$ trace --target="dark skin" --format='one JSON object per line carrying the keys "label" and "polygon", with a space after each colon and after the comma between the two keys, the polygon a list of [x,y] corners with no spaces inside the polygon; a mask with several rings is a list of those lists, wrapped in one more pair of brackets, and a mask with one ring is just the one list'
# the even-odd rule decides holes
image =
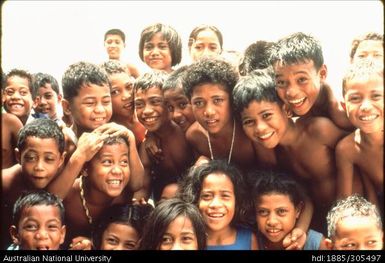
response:
{"label": "dark skin", "polygon": [[12,166],[17,163],[14,154],[14,148],[16,147],[17,139],[17,134],[23,125],[19,118],[12,114],[8,113],[2,113],[1,119],[2,141],[2,169],[8,168]]}

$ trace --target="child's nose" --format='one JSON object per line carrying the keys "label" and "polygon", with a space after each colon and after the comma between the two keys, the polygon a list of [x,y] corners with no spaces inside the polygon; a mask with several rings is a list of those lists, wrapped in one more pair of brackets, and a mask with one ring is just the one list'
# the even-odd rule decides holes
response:
{"label": "child's nose", "polygon": [[360,108],[361,108],[362,111],[368,111],[372,108],[372,104],[369,99],[364,99],[362,103]]}
{"label": "child's nose", "polygon": [[44,229],[39,229],[37,233],[36,234],[36,239],[47,239],[48,237],[48,232]]}

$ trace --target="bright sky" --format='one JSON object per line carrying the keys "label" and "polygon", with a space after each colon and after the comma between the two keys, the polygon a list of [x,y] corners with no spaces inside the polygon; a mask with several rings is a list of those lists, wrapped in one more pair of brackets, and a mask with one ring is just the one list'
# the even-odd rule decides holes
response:
{"label": "bright sky", "polygon": [[151,23],[160,22],[171,25],[181,34],[184,50],[182,64],[189,63],[187,48],[188,36],[194,27],[203,23],[215,25],[220,29],[224,37],[224,49],[244,51],[248,45],[257,40],[275,41],[284,36],[299,31],[312,34],[320,40],[323,46],[325,62],[329,70],[328,81],[339,89],[341,76],[348,63],[348,56],[352,39],[357,35],[370,31],[383,32],[383,7],[381,1],[370,1],[6,1],[2,7],[2,35],[1,44],[2,59],[1,64],[5,73],[13,68],[21,68],[33,72],[44,72],[52,74],[60,81],[63,73],[70,64],[83,60],[98,63],[104,61],[107,57],[103,44],[104,33],[110,28],[119,28],[126,33],[126,48],[124,52],[124,60],[134,64],[141,70],[146,68],[139,58],[138,51],[140,32]]}

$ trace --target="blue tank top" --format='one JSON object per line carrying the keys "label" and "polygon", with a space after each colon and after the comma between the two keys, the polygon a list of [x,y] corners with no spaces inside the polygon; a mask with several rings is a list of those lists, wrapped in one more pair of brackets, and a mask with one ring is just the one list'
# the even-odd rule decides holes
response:
{"label": "blue tank top", "polygon": [[207,246],[207,250],[251,250],[252,230],[240,227],[236,229],[238,230],[237,231],[235,243],[228,245],[221,245]]}

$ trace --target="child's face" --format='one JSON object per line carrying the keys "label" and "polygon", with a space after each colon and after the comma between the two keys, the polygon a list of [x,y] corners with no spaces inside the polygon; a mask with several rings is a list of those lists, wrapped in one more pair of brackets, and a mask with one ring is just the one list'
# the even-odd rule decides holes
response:
{"label": "child's face", "polygon": [[365,59],[369,59],[378,60],[378,62],[383,63],[383,43],[382,41],[374,40],[366,40],[361,42],[357,48],[353,58],[353,62],[360,61],[358,60]]}
{"label": "child's face", "polygon": [[14,242],[19,245],[21,250],[58,250],[60,246],[64,241],[66,230],[64,225],[62,225],[59,208],[51,205],[37,205],[35,206],[27,207],[23,210],[17,227],[12,225],[11,231]]}
{"label": "child's face", "polygon": [[16,151],[16,155],[22,167],[22,173],[24,177],[33,188],[38,189],[44,189],[50,182],[54,177],[62,164],[64,160],[64,155],[60,154],[58,145],[56,141],[52,138],[38,138],[33,136],[29,136],[26,138],[25,147],[20,154],[18,148]]}
{"label": "child's face", "polygon": [[122,52],[125,46],[125,45],[122,39],[119,35],[117,35],[111,34],[113,35],[108,35],[106,36],[106,40],[104,41],[104,45],[110,60],[111,59],[119,60]]}
{"label": "child's face", "polygon": [[274,68],[276,79],[276,86],[277,92],[282,101],[284,101],[294,113],[300,116],[308,113],[313,106],[319,94],[321,83],[326,79],[326,68],[324,65],[317,71],[312,60],[309,62],[284,66],[279,63],[274,64]]}
{"label": "child's face", "polygon": [[295,224],[300,212],[294,205],[290,199],[288,195],[276,193],[272,193],[268,194],[264,194],[259,197],[256,208],[256,219],[259,231],[267,238],[270,242],[275,243],[281,242],[286,235],[295,227]]}
{"label": "child's face", "polygon": [[163,235],[162,239],[160,243],[159,250],[198,250],[198,243],[196,235],[191,220],[187,217],[181,215],[177,217],[171,222]]}
{"label": "child's face", "polygon": [[192,109],[196,120],[205,129],[211,134],[215,134],[223,130],[228,124],[232,122],[232,116],[230,106],[230,98],[228,92],[219,84],[203,84],[194,88],[191,98]]}
{"label": "child's face", "polygon": [[221,52],[221,48],[218,37],[217,36],[212,30],[208,29],[199,32],[190,49],[190,55],[193,62],[194,62],[203,57],[213,57],[218,56]]}
{"label": "child's face", "polygon": [[191,126],[191,124],[195,122],[195,119],[192,111],[192,107],[187,97],[183,93],[182,88],[177,88],[173,89],[169,89],[164,92],[164,97],[166,105],[168,109],[172,114],[172,119],[175,123],[179,125],[184,132]]}
{"label": "child's face", "polygon": [[137,231],[131,226],[125,224],[115,223],[111,223],[104,231],[102,236],[102,240],[100,250],[136,250],[139,238]]}
{"label": "child's face", "polygon": [[120,195],[127,184],[130,176],[129,159],[129,151],[128,146],[124,143],[118,143],[111,145],[104,145],[101,149],[90,162],[88,168],[88,173],[91,183],[91,187],[105,194],[110,197],[116,197]]}
{"label": "child's face", "polygon": [[68,114],[72,115],[74,123],[78,126],[87,131],[91,131],[97,128],[106,123],[111,119],[112,113],[112,107],[110,89],[107,85],[100,86],[95,84],[89,84],[80,88],[78,96],[74,97],[70,104],[65,100],[63,100],[63,108]]}
{"label": "child's face", "polygon": [[339,250],[381,250],[383,247],[383,231],[376,226],[376,221],[371,217],[352,216],[350,217],[346,217],[337,223],[335,236],[333,237],[334,249]]}
{"label": "child's face", "polygon": [[344,98],[347,115],[351,123],[365,133],[371,133],[381,131],[383,130],[384,122],[383,108],[384,106],[384,99],[383,78],[379,76],[375,76],[369,80],[354,80],[347,83],[346,92]]}
{"label": "child's face", "polygon": [[171,72],[172,59],[171,52],[168,42],[165,40],[160,32],[157,32],[151,39],[151,40],[144,43],[143,52],[143,60],[150,68],[154,69],[163,70],[167,72]]}
{"label": "child's face", "polygon": [[148,131],[153,132],[158,130],[162,125],[165,122],[169,119],[169,113],[166,108],[165,104],[162,90],[158,87],[152,87],[146,90],[140,89],[135,94],[135,107],[138,119]]}
{"label": "child's face", "polygon": [[212,231],[220,231],[230,227],[230,224],[235,214],[235,198],[234,187],[232,182],[228,176],[222,173],[213,173],[206,176],[202,183],[202,188],[199,199],[198,206],[208,228]]}
{"label": "child's face", "polygon": [[44,114],[48,114],[49,118],[53,119],[57,118],[57,106],[61,101],[61,96],[58,97],[57,93],[52,89],[51,84],[48,83],[43,86],[38,88],[38,93],[36,97],[34,102],[36,111]]}
{"label": "child's face", "polygon": [[176,197],[176,195],[178,191],[178,184],[176,183],[172,183],[167,185],[163,188],[160,199],[161,201],[164,200],[170,199]]}
{"label": "child's face", "polygon": [[126,73],[117,73],[110,76],[111,86],[111,95],[112,101],[113,115],[125,117],[132,119],[134,112],[134,101],[133,86],[132,86],[134,79]]}
{"label": "child's face", "polygon": [[258,102],[254,100],[249,103],[248,107],[244,108],[241,114],[242,123],[245,134],[252,140],[262,145],[267,148],[273,148],[277,146],[280,142],[286,131],[288,126],[288,118],[281,106],[277,103],[265,101]]}
{"label": "child's face", "polygon": [[29,83],[28,79],[17,76],[13,76],[8,78],[5,89],[4,89],[2,98],[2,102],[6,111],[15,115],[20,118],[27,118],[30,112],[32,105],[33,101],[32,100],[32,96],[29,87]]}

